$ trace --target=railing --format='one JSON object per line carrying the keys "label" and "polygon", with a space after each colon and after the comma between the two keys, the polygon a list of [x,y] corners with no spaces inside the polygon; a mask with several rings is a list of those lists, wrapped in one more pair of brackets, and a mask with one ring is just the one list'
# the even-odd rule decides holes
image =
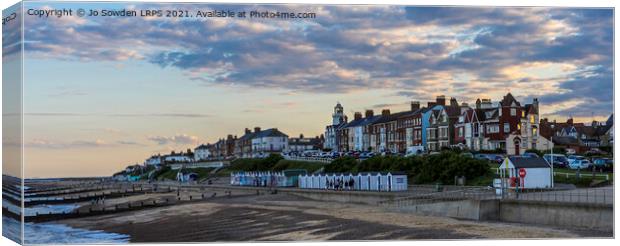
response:
{"label": "railing", "polygon": [[577,189],[569,190],[547,189],[531,189],[519,190],[511,189],[506,192],[502,199],[509,200],[535,201],[552,202],[576,203],[593,204],[613,204],[614,198],[614,192],[613,188],[596,188],[592,189]]}
{"label": "railing", "polygon": [[330,162],[334,159],[331,158],[315,157],[310,157],[292,156],[284,156],[284,159],[288,160],[299,161],[322,162],[320,163],[332,163]]}
{"label": "railing", "polygon": [[454,190],[442,191],[422,191],[415,195],[381,201],[377,204],[381,206],[392,207],[401,207],[422,204],[440,202],[463,200],[478,200],[495,199],[496,197],[494,189],[487,187],[463,187],[460,189],[453,187]]}
{"label": "railing", "polygon": [[500,188],[484,187],[465,187],[461,189],[456,186],[444,191],[437,191],[428,186],[414,187],[410,187],[410,191],[413,195],[378,202],[379,206],[394,207],[398,207],[411,206],[419,204],[431,203],[462,200],[482,200],[495,199],[509,201],[531,201],[588,204],[613,205],[614,197],[613,188],[571,189],[573,190],[553,189],[530,189],[518,190],[511,188],[505,190],[503,196]]}

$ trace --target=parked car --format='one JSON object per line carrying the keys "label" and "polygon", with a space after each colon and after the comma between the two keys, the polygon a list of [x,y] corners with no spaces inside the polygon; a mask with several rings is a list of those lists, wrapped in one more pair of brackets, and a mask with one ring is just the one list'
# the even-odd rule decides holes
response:
{"label": "parked car", "polygon": [[492,160],[487,154],[483,154],[479,153],[480,154],[475,154],[474,157],[475,159],[484,160]]}
{"label": "parked car", "polygon": [[569,155],[567,158],[567,159],[569,163],[570,164],[575,161],[578,160],[582,160],[586,159],[585,157],[576,155]]}
{"label": "parked car", "polygon": [[524,157],[536,158],[540,157],[535,153],[527,152],[522,155]]}
{"label": "parked car", "polygon": [[609,158],[598,158],[593,161],[593,166],[597,168],[598,170],[611,171],[613,167],[613,159]]}
{"label": "parked car", "polygon": [[500,164],[504,161],[505,157],[501,155],[495,155],[493,156],[495,163],[496,161],[499,165]]}
{"label": "parked car", "polygon": [[376,155],[375,153],[371,152],[362,152],[359,156],[360,159],[367,159],[372,157]]}
{"label": "parked car", "polygon": [[601,149],[595,148],[591,148],[591,149],[585,152],[585,154],[592,154],[590,155],[599,154],[603,154],[606,152],[599,150]]}
{"label": "parked car", "polygon": [[547,162],[551,164],[552,163],[554,167],[563,168],[569,167],[568,166],[569,162],[565,155],[559,154],[545,154],[543,157]]}
{"label": "parked car", "polygon": [[581,160],[576,160],[570,163],[569,164],[569,168],[572,169],[589,169],[592,164],[589,160],[585,159],[579,159]]}
{"label": "parked car", "polygon": [[420,155],[426,152],[424,146],[410,146],[409,148],[408,146],[405,155],[405,156],[409,157],[410,156]]}

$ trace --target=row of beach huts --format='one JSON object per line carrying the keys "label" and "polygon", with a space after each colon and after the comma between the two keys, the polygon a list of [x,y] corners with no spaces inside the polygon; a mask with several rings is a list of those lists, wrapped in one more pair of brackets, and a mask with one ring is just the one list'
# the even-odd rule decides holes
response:
{"label": "row of beach huts", "polygon": [[280,172],[241,172],[231,173],[231,177],[230,184],[237,186],[274,187],[297,187],[303,189],[343,190],[370,191],[384,191],[388,192],[397,191],[403,191],[407,190],[407,175],[402,172],[373,172],[351,173],[332,173],[310,174],[300,171],[286,171]]}

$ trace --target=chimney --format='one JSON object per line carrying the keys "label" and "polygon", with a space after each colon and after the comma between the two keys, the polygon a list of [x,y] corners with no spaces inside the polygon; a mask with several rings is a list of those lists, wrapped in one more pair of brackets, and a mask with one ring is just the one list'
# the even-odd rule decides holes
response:
{"label": "chimney", "polygon": [[354,115],[354,120],[358,120],[362,118],[362,116],[361,112],[355,112]]}
{"label": "chimney", "polygon": [[468,107],[469,106],[468,103],[463,102],[462,104],[461,102],[461,106],[464,107]]}
{"label": "chimney", "polygon": [[567,120],[567,124],[572,125],[573,123],[573,118],[572,117]]}
{"label": "chimney", "polygon": [[365,117],[368,118],[369,118],[374,116],[374,111],[371,109],[369,109],[365,111]]}
{"label": "chimney", "polygon": [[415,111],[419,109],[420,109],[420,102],[418,101],[412,101],[411,104],[411,111]]}
{"label": "chimney", "polygon": [[383,109],[382,112],[382,116],[386,116],[390,115],[390,110],[388,109]]}
{"label": "chimney", "polygon": [[302,135],[301,133],[299,136],[300,139],[303,139],[304,137],[303,133]]}
{"label": "chimney", "polygon": [[261,128],[259,127],[255,127],[254,130],[255,133],[257,133],[261,131]]}
{"label": "chimney", "polygon": [[457,101],[456,98],[452,97],[450,100],[450,106],[453,107],[457,107],[459,106]]}
{"label": "chimney", "polygon": [[428,108],[431,108],[437,104],[434,102],[428,102],[427,105]]}
{"label": "chimney", "polygon": [[345,115],[344,117],[344,121],[345,123],[348,122],[348,116]]}
{"label": "chimney", "polygon": [[436,99],[436,103],[439,105],[445,106],[445,104],[446,100],[444,95],[439,95],[441,96],[437,96]]}
{"label": "chimney", "polygon": [[245,134],[250,134],[251,132],[251,130],[247,128],[245,128],[245,132],[244,130]]}
{"label": "chimney", "polygon": [[475,105],[476,103],[476,109],[481,109],[481,101],[479,98],[477,99]]}

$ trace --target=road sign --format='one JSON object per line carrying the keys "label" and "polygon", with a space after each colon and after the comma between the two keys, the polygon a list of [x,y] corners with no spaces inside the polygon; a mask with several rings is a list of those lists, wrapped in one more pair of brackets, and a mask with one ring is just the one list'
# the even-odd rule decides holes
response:
{"label": "road sign", "polygon": [[522,179],[523,178],[526,176],[526,170],[524,168],[520,168],[519,171],[519,175]]}

